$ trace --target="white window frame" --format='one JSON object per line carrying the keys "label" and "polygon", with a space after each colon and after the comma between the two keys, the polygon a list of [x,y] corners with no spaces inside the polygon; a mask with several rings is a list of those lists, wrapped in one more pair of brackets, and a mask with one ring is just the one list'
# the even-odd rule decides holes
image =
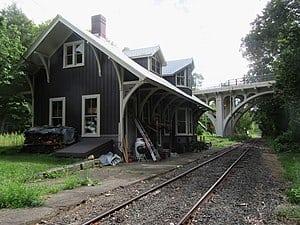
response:
{"label": "white window frame", "polygon": [[[187,130],[188,132],[187,121],[187,113],[186,108],[178,108],[176,111],[176,135],[180,136],[180,135],[184,136],[182,135],[188,135]],[[185,116],[185,133],[179,133],[178,130],[178,111],[180,110],[184,110]]]}
{"label": "white window frame", "polygon": [[192,111],[189,107],[187,110],[187,116],[188,130],[188,134],[193,134],[193,116]]}
{"label": "white window frame", "polygon": [[[186,75],[187,77],[186,69],[185,69],[177,73],[176,74],[176,78],[175,76],[176,82],[176,86],[181,87],[186,87]],[[184,80],[184,84],[178,83],[178,78],[177,80],[178,76],[180,76],[182,78],[183,76]]]}
{"label": "white window frame", "polygon": [[52,104],[53,102],[62,101],[62,124],[60,125],[65,126],[65,111],[66,107],[65,106],[66,98],[64,97],[57,97],[55,98],[49,98],[49,125],[52,126],[53,126],[52,120],[53,118],[52,114],[53,104]]}
{"label": "white window frame", "polygon": [[159,56],[154,56],[150,58],[150,69],[152,72],[160,75],[161,73],[162,68],[161,67],[161,63],[158,57]]}
{"label": "white window frame", "polygon": [[[179,136],[183,136],[192,135],[193,133],[193,125],[192,110],[189,108],[178,108],[176,111],[176,124],[175,122],[176,130],[176,135]],[[180,110],[184,110],[185,112],[185,133],[178,133],[178,111]]]}
{"label": "white window frame", "polygon": [[[63,68],[69,68],[73,67],[84,66],[85,56],[85,45],[84,40],[78,40],[80,41],[69,42],[64,44],[63,49]],[[76,54],[76,45],[78,45],[79,44],[83,44],[82,61],[81,63],[77,63],[75,62]],[[72,46],[72,64],[67,64],[66,55],[67,57],[67,47],[70,47],[68,46]]]}
{"label": "white window frame", "polygon": [[[82,129],[81,136],[84,137],[100,137],[100,94],[94,94],[92,95],[82,95],[82,121],[81,125]],[[85,132],[85,113],[85,100],[88,99],[93,99],[91,98],[96,98],[97,100],[97,111],[96,115],[97,117],[97,121],[96,134],[86,133]]]}

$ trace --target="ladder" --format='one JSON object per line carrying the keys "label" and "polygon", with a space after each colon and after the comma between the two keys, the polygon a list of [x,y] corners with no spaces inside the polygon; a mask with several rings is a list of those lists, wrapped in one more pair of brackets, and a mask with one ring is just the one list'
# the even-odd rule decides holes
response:
{"label": "ladder", "polygon": [[155,148],[148,135],[141,123],[137,118],[134,118],[134,120],[135,124],[143,138],[145,142],[145,144],[150,153],[153,160],[154,161],[156,161],[160,159],[160,156],[158,152]]}

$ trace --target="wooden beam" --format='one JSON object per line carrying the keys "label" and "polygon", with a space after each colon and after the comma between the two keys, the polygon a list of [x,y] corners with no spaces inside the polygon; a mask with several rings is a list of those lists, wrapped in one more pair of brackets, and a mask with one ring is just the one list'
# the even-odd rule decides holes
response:
{"label": "wooden beam", "polygon": [[101,67],[99,54],[97,54],[97,52],[94,46],[90,44],[90,46],[94,54],[96,61],[98,69],[98,76],[101,77]]}
{"label": "wooden beam", "polygon": [[[47,79],[47,83],[50,83],[50,58],[47,56],[46,56],[39,52],[35,51],[35,52],[39,57],[43,65],[46,72]],[[47,63],[46,61],[45,57],[46,59],[47,57]]]}

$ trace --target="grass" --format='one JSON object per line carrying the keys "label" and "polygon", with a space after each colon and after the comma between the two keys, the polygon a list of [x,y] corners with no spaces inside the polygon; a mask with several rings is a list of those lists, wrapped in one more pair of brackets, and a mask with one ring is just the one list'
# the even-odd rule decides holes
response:
{"label": "grass", "polygon": [[14,146],[12,147],[19,146],[23,145],[25,139],[23,135],[18,133],[11,133],[9,134],[0,134],[0,146],[3,147],[9,147]]}
{"label": "grass", "polygon": [[287,219],[295,221],[300,222],[300,153],[297,153],[289,152],[287,153],[278,153],[278,158],[280,161],[284,169],[284,178],[289,181],[291,182],[291,188],[287,191],[287,195],[289,199],[293,205],[283,206],[284,207],[279,207],[276,213],[278,217],[283,218],[287,218]]}
{"label": "grass", "polygon": [[284,178],[291,182],[291,188],[288,192],[288,196],[291,202],[295,203],[299,205],[300,205],[300,153],[294,153],[291,152],[287,153],[279,153],[278,156],[279,160],[280,160],[285,172],[284,173]]}
{"label": "grass", "polygon": [[144,174],[144,171],[134,170],[125,170],[126,173],[131,174],[135,174],[140,175]]}
{"label": "grass", "polygon": [[220,148],[229,146],[237,143],[237,141],[235,141],[229,138],[222,137],[218,137],[214,135],[208,134],[204,134],[202,140],[204,137],[204,141],[207,143],[211,142],[213,147],[215,147]]}
{"label": "grass", "polygon": [[87,171],[82,177],[79,173],[71,173],[67,172],[59,173],[46,173],[47,176],[43,177],[40,174],[51,169],[59,167],[63,167],[67,165],[78,161],[78,159],[73,159],[57,158],[48,154],[31,154],[17,152],[24,141],[23,135],[16,134],[10,134],[0,135],[0,208],[15,208],[32,207],[42,205],[46,195],[53,194],[66,189],[72,189],[79,186],[86,185],[92,185],[97,183],[100,181],[91,180]]}

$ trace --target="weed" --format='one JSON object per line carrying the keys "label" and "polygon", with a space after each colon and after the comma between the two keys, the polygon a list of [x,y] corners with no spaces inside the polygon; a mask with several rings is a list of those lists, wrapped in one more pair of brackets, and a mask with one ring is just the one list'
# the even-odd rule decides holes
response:
{"label": "weed", "polygon": [[23,135],[18,133],[12,133],[10,134],[0,134],[0,147],[18,146],[22,146],[24,142],[25,139]]}
{"label": "weed", "polygon": [[299,204],[300,206],[300,187],[296,187],[298,188],[292,188],[292,189],[288,191],[288,196],[291,202],[297,204]]}
{"label": "weed", "polygon": [[43,173],[43,175],[44,178],[52,179],[56,179],[57,178],[62,177],[66,174],[65,170],[50,170]]}
{"label": "weed", "polygon": [[127,170],[124,172],[131,174],[141,174],[141,175],[145,173],[143,171],[133,170]]}
{"label": "weed", "polygon": [[211,142],[213,147],[217,147],[220,148],[232,145],[233,144],[237,143],[236,141],[232,140],[229,138],[221,137],[217,137],[217,136],[206,133],[203,138],[206,143],[210,143]]}
{"label": "weed", "polygon": [[42,204],[43,202],[42,196],[40,190],[37,188],[28,187],[21,183],[17,182],[8,182],[4,184],[1,184],[0,189],[1,189],[0,196],[0,208],[14,208],[33,207],[38,206]]}
{"label": "weed", "polygon": [[286,206],[281,206],[276,209],[276,213],[277,217],[282,218],[286,218],[290,220],[293,220],[297,222],[300,222],[300,208],[299,206],[295,206],[290,205]]}
{"label": "weed", "polygon": [[67,190],[73,189],[79,186],[80,186],[80,179],[77,178],[79,177],[74,175],[72,176],[67,177],[64,181],[64,189]]}

